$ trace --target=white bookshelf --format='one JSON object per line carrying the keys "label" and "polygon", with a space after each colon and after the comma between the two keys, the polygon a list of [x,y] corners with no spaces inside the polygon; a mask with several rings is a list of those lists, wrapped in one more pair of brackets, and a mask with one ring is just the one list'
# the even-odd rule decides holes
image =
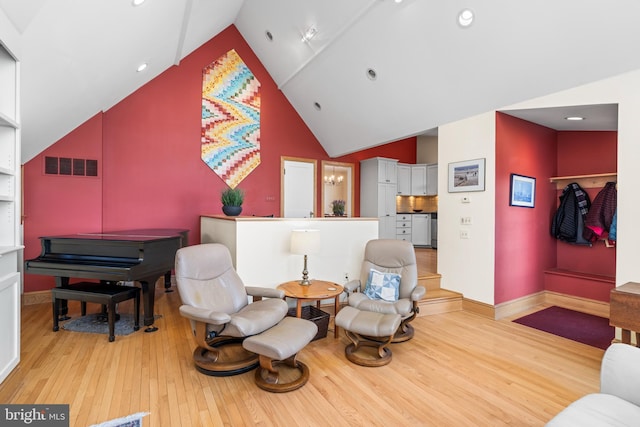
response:
{"label": "white bookshelf", "polygon": [[21,271],[22,255],[22,239],[20,229],[21,201],[20,146],[19,62],[0,39],[0,322],[3,326],[0,330],[0,342],[7,346],[0,354],[0,383],[4,380],[20,361],[20,298],[22,291]]}

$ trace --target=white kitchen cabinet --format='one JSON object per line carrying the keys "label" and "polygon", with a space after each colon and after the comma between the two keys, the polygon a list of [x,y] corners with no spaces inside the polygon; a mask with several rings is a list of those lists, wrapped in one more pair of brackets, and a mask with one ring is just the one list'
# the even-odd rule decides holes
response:
{"label": "white kitchen cabinet", "polygon": [[396,214],[396,238],[400,240],[406,240],[411,242],[412,238],[412,221],[411,214]]}
{"label": "white kitchen cabinet", "polygon": [[373,158],[361,161],[360,166],[360,215],[363,217],[377,217],[379,221],[379,237],[394,239],[396,236],[396,206],[397,184],[397,160],[382,158]]}
{"label": "white kitchen cabinet", "polygon": [[415,164],[411,166],[411,195],[418,196],[423,196],[427,194],[427,166],[424,164]]}
{"label": "white kitchen cabinet", "polygon": [[380,232],[380,238],[395,238],[396,203],[397,185],[392,183],[377,183],[378,189],[378,205],[377,216],[380,218],[384,218],[379,222],[381,223]]}
{"label": "white kitchen cabinet", "polygon": [[394,184],[382,183],[378,183],[378,199],[379,203],[378,208],[378,216],[396,216],[396,197],[397,189]]}
{"label": "white kitchen cabinet", "polygon": [[20,362],[20,311],[21,283],[22,239],[20,231],[20,195],[21,182],[20,166],[19,63],[0,40],[0,325],[0,340],[4,347],[0,355],[0,384]]}
{"label": "white kitchen cabinet", "polygon": [[431,246],[431,227],[430,214],[413,214],[412,217],[411,240],[414,246]]}
{"label": "white kitchen cabinet", "polygon": [[394,159],[379,158],[375,158],[376,163],[378,167],[378,182],[397,183],[397,167],[398,161]]}
{"label": "white kitchen cabinet", "polygon": [[438,192],[438,164],[430,164],[426,166],[426,194],[430,196],[435,196]]}
{"label": "white kitchen cabinet", "polygon": [[407,196],[411,195],[411,165],[407,164],[402,164],[398,163],[397,168],[397,194],[403,196]]}

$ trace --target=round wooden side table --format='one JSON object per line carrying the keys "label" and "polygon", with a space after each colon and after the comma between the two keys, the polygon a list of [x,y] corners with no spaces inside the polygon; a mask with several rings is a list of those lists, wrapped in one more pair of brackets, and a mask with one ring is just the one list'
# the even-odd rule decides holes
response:
{"label": "round wooden side table", "polygon": [[[297,298],[296,309],[296,317],[301,317],[302,307],[302,303],[306,301],[316,301],[316,307],[320,309],[320,303],[322,299],[334,298],[334,305],[335,315],[339,310],[339,297],[344,290],[343,286],[333,282],[318,280],[312,280],[310,285],[301,285],[299,280],[295,281],[291,281],[280,284],[277,288],[283,291],[286,297]],[[334,337],[338,338],[338,327],[334,323]]]}

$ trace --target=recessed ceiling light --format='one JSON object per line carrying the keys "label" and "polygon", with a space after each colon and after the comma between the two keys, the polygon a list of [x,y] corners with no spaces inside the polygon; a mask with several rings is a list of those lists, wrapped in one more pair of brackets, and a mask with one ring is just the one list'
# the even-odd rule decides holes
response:
{"label": "recessed ceiling light", "polygon": [[474,14],[472,10],[468,9],[463,9],[458,15],[458,23],[461,27],[466,28],[470,26],[473,22],[474,18]]}
{"label": "recessed ceiling light", "polygon": [[138,6],[144,3],[146,1],[144,0],[132,0],[132,5],[134,6]]}
{"label": "recessed ceiling light", "polygon": [[316,35],[318,31],[316,27],[312,25],[307,29],[303,35],[302,40],[302,42],[307,42],[311,40]]}
{"label": "recessed ceiling light", "polygon": [[268,41],[273,41],[273,34],[268,30],[266,31],[265,32],[265,37],[266,37]]}
{"label": "recessed ceiling light", "polygon": [[318,102],[314,102],[314,104],[313,104],[315,109],[319,111],[321,111],[322,107],[321,106]]}
{"label": "recessed ceiling light", "polygon": [[366,70],[366,73],[367,77],[372,81],[377,79],[377,73],[374,69],[370,68]]}
{"label": "recessed ceiling light", "polygon": [[574,121],[580,121],[585,120],[585,118],[580,116],[568,116],[570,117],[565,117],[565,120]]}
{"label": "recessed ceiling light", "polygon": [[141,72],[145,70],[147,68],[148,64],[146,62],[141,64],[137,67],[137,72]]}

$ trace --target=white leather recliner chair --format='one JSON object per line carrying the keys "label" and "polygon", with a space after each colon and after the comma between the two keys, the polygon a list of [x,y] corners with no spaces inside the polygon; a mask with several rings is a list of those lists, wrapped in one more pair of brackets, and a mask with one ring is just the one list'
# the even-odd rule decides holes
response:
{"label": "white leather recliner chair", "polygon": [[[411,339],[414,334],[414,329],[409,323],[415,318],[419,310],[418,301],[425,295],[426,289],[422,286],[418,286],[418,277],[415,251],[413,245],[408,241],[392,239],[377,239],[367,242],[359,280],[350,281],[344,286],[348,296],[348,305],[359,310],[375,312],[383,314],[399,314],[401,318],[401,323],[391,342],[402,342]],[[397,300],[393,301],[382,299],[371,299],[364,291],[372,269],[381,273],[396,274],[400,276]]]}
{"label": "white leather recliner chair", "polygon": [[[183,304],[179,309],[182,316],[190,320],[197,346],[193,354],[196,367],[202,373],[215,376],[225,376],[239,374],[255,368],[260,364],[258,354],[244,350],[242,344],[244,339],[264,332],[280,322],[287,314],[288,307],[284,299],[284,293],[276,289],[257,287],[245,287],[241,279],[233,267],[230,252],[225,245],[212,243],[190,246],[179,249],[176,254],[175,270],[177,286]],[[253,302],[249,303],[248,295],[253,297]]]}

